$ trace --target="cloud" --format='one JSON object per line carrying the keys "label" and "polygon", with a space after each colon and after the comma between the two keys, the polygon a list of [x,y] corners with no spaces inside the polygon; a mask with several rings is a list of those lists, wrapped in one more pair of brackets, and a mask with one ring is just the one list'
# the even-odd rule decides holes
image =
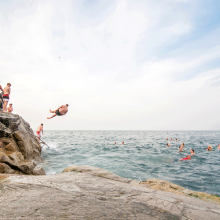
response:
{"label": "cloud", "polygon": [[[12,90],[11,101],[14,105],[15,113],[22,115],[34,128],[43,121],[46,129],[83,129],[87,130],[92,129],[149,129],[219,129],[218,120],[218,111],[220,107],[218,103],[220,68],[217,61],[220,57],[220,43],[215,36],[219,36],[220,25],[216,25],[206,31],[198,19],[203,12],[205,6],[197,1],[124,1],[79,1],[72,1],[66,0],[65,3],[58,1],[15,1],[1,2],[0,23],[1,27],[0,38],[1,42],[0,55],[1,79],[3,85],[8,82],[12,82]],[[45,118],[49,115],[49,108],[56,109],[60,104],[70,104],[70,111],[65,117],[55,118],[49,121]],[[210,25],[215,21],[210,19]]]}

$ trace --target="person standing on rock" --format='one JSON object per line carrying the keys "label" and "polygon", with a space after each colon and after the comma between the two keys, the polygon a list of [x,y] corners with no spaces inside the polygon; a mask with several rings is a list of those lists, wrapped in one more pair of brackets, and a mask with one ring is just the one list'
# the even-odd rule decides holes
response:
{"label": "person standing on rock", "polygon": [[41,138],[41,131],[43,136],[43,124],[39,125],[41,126],[38,126],[36,133],[39,139]]}
{"label": "person standing on rock", "polygon": [[9,96],[11,92],[11,87],[10,89],[11,85],[10,83],[7,83],[7,86],[5,87],[3,93],[4,91],[3,98],[4,103],[3,108],[3,112],[7,112],[7,107],[9,100]]}
{"label": "person standing on rock", "polygon": [[61,106],[57,109],[53,111],[52,112],[50,108],[50,113],[56,113],[50,117],[47,117],[47,119],[50,119],[56,116],[61,116],[65,115],[68,111],[68,106],[70,105],[66,104],[67,105],[64,105]]}

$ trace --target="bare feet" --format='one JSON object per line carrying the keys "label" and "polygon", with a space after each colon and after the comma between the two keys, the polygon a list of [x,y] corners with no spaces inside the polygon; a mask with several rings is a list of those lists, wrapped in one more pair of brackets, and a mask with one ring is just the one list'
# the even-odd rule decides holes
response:
{"label": "bare feet", "polygon": [[47,119],[50,119],[50,117],[47,117]]}
{"label": "bare feet", "polygon": [[52,113],[51,108],[50,111],[49,109],[50,113]]}

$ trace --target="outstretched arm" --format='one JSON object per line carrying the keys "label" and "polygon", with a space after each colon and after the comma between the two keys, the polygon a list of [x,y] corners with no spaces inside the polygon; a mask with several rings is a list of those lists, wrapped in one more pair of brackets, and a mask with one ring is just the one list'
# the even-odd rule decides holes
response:
{"label": "outstretched arm", "polygon": [[0,84],[0,88],[2,91],[3,93],[3,89],[1,85]]}

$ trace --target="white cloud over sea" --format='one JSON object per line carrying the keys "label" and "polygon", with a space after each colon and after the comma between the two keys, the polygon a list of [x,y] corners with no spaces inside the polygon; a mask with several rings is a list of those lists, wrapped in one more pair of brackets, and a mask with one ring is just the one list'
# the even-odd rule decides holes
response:
{"label": "white cloud over sea", "polygon": [[[68,0],[40,0],[36,1],[26,0],[17,1],[13,0],[4,1],[0,0],[0,79],[2,87],[9,81],[12,85],[11,101],[14,106],[14,113],[19,114],[30,123],[33,129],[42,121],[45,125],[45,129],[80,130],[120,130],[124,129],[137,130],[220,130],[220,125],[220,37],[220,20],[219,16],[220,2],[216,0],[205,1],[201,0],[139,0],[135,1],[129,0],[84,0],[80,1]],[[68,115],[47,120],[50,108],[55,109],[66,102],[70,105]]]}

